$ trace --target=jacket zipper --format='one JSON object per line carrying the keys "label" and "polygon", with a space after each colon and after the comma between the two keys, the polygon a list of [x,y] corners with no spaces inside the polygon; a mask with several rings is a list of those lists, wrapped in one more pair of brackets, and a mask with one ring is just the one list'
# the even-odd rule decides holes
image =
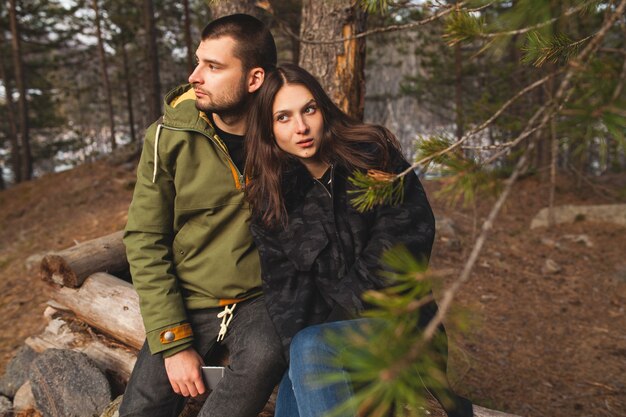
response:
{"label": "jacket zipper", "polygon": [[217,139],[210,136],[204,132],[194,129],[188,129],[171,127],[163,124],[163,128],[175,131],[186,132],[193,132],[198,133],[204,136],[217,146],[220,150],[226,157],[231,165],[235,170],[238,176],[239,181],[242,191],[244,184],[244,177],[237,167],[234,163],[229,153],[225,149],[226,147],[221,140],[218,143]]}
{"label": "jacket zipper", "polygon": [[330,170],[331,168],[330,177],[331,178],[330,185],[330,192],[319,179],[315,178],[314,179],[326,192],[329,196],[331,200],[331,212],[333,220],[334,226],[334,233],[340,255],[343,260],[344,256],[344,249],[341,241],[339,235],[337,228],[337,222],[335,217],[334,196],[334,165],[331,165]]}
{"label": "jacket zipper", "polygon": [[[332,192],[334,179],[334,166],[332,165],[330,166],[331,172],[331,179],[330,186],[331,190],[330,192],[319,179],[315,178],[313,178],[317,183],[321,185],[331,199],[334,200]],[[334,201],[333,201],[332,202],[333,211],[334,213]]]}

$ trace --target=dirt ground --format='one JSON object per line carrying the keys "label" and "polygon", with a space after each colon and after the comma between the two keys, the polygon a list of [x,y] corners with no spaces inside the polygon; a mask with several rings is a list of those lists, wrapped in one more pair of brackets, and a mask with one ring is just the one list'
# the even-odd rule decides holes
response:
{"label": "dirt ground", "polygon": [[[516,185],[512,196],[496,222],[471,278],[459,295],[456,303],[470,329],[464,333],[449,325],[451,344],[450,377],[457,391],[482,406],[530,417],[585,417],[626,416],[626,228],[583,220],[567,225],[530,230],[530,220],[548,201],[548,183],[531,176]],[[60,249],[119,230],[124,226],[134,178],[134,165],[114,165],[101,161],[23,184],[0,193],[0,313],[6,329],[0,335],[0,373],[25,338],[42,330],[46,293],[35,267],[29,270],[25,264],[31,255]],[[457,239],[439,235],[430,265],[436,270],[453,270],[448,280],[457,276],[473,244],[474,209],[446,207],[436,195],[439,184],[427,181],[426,185],[437,219],[449,218],[453,223]],[[556,196],[556,204],[604,204],[625,202],[626,175],[594,180],[594,184],[561,177]],[[485,200],[477,208],[478,227],[493,201]],[[561,267],[560,273],[541,271],[549,258]],[[587,241],[575,242],[581,235],[587,235]]]}

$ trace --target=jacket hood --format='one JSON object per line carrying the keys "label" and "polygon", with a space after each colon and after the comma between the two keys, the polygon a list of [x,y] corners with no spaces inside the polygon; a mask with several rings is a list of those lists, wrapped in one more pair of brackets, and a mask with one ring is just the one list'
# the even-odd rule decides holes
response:
{"label": "jacket hood", "polygon": [[175,88],[166,94],[164,101],[164,108],[163,125],[170,127],[203,131],[209,130],[208,134],[213,137],[214,129],[205,113],[197,109],[195,105],[196,101],[196,97],[191,84],[187,84]]}

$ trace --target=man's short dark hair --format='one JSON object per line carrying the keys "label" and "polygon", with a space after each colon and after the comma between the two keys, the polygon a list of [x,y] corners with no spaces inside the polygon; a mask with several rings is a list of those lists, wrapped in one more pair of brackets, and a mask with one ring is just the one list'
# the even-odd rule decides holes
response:
{"label": "man's short dark hair", "polygon": [[277,59],[277,53],[274,39],[271,33],[264,23],[252,16],[245,14],[234,14],[219,18],[209,23],[202,31],[202,40],[213,39],[226,36],[232,37],[236,43],[234,53],[237,58],[241,60],[246,71],[259,66],[268,72],[272,70],[276,67]]}

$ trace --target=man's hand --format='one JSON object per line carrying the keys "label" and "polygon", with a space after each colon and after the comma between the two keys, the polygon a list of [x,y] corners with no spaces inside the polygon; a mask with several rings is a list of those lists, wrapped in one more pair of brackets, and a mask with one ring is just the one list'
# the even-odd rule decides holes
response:
{"label": "man's hand", "polygon": [[201,368],[204,364],[203,360],[197,352],[191,347],[164,359],[165,366],[168,377],[172,387],[175,392],[186,397],[190,396],[195,397],[205,393],[205,388],[202,376]]}

